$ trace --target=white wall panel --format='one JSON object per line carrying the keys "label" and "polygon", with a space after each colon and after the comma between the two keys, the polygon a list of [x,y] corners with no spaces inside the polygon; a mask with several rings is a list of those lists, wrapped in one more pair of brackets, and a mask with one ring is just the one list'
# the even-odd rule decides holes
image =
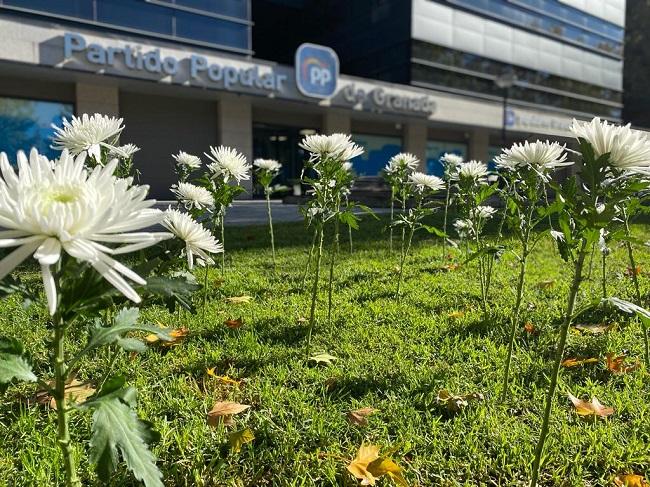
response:
{"label": "white wall panel", "polygon": [[606,20],[620,26],[625,26],[625,18],[626,0],[559,0],[560,2],[591,14]]}
{"label": "white wall panel", "polygon": [[[556,75],[617,90],[622,90],[622,76],[623,62],[594,53],[520,29],[427,0],[412,0],[412,38],[419,40],[475,54],[499,61],[546,72]],[[625,4],[624,0],[584,0],[584,3],[605,4]],[[577,3],[582,0],[566,0]]]}

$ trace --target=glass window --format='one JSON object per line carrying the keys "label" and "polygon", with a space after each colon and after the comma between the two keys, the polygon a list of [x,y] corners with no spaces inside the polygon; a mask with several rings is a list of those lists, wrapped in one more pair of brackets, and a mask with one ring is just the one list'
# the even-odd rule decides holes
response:
{"label": "glass window", "polygon": [[39,11],[49,12],[49,13],[71,17],[92,20],[93,16],[93,0],[70,0],[64,1],[42,0],[0,0],[3,5],[16,7]]}
{"label": "glass window", "polygon": [[249,16],[248,9],[248,0],[163,0],[168,3],[175,3],[176,5],[212,13],[248,20]]}
{"label": "glass window", "polygon": [[390,158],[402,151],[402,141],[400,137],[360,134],[353,134],[352,137],[355,142],[364,148],[364,153],[352,160],[355,172],[360,176],[378,176]]}
{"label": "glass window", "polygon": [[0,97],[0,151],[6,152],[11,162],[15,161],[15,155],[18,150],[29,151],[32,147],[36,147],[40,153],[51,159],[58,157],[59,152],[50,148],[52,131],[51,124],[61,125],[63,117],[69,118],[73,115],[74,109],[72,104],[46,101],[39,101]]}
{"label": "glass window", "polygon": [[440,159],[445,153],[453,153],[462,157],[466,160],[467,156],[468,148],[467,144],[460,142],[451,142],[432,140],[428,140],[426,148],[426,173],[442,177],[443,175],[443,168]]}
{"label": "glass window", "polygon": [[176,18],[176,36],[182,38],[197,40],[209,43],[245,49],[248,44],[248,26],[243,24],[222,20],[216,18],[203,16],[181,11],[177,11],[175,16]]}
{"label": "glass window", "polygon": [[103,0],[97,3],[97,21],[100,22],[133,29],[138,29],[147,32],[158,33],[171,36],[173,34],[172,25],[172,18],[169,9],[150,4],[143,2],[135,2],[131,0]]}

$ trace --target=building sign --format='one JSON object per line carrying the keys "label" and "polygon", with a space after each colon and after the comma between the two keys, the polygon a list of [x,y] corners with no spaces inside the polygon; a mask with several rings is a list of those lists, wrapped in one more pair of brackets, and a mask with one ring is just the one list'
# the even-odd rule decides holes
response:
{"label": "building sign", "polygon": [[369,90],[359,84],[350,83],[343,88],[343,96],[346,101],[358,109],[363,109],[375,111],[382,111],[429,116],[433,114],[436,110],[436,103],[434,99],[428,95],[408,93],[402,90],[392,90],[388,88],[380,87],[374,87]]}
{"label": "building sign", "polygon": [[508,108],[506,111],[506,127],[512,130],[524,132],[528,132],[566,136],[570,134],[569,128],[571,124],[571,118],[568,116],[565,117],[541,113],[537,113],[522,109]]}
{"label": "building sign", "polygon": [[298,47],[295,56],[295,66],[296,84],[299,91],[305,96],[317,98],[328,98],[335,94],[339,75],[339,60],[335,51],[327,47],[308,43],[304,43]]}

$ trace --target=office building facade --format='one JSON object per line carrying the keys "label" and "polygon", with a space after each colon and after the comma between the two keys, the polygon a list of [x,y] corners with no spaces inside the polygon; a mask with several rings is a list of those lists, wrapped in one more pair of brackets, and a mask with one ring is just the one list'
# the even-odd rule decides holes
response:
{"label": "office building facade", "polygon": [[[349,132],[367,151],[354,165],[358,175],[374,177],[392,154],[404,150],[418,155],[426,172],[439,173],[438,156],[448,151],[488,161],[500,150],[505,123],[508,142],[530,138],[564,137],[571,118],[598,115],[618,121],[621,116],[625,0],[413,0],[409,2],[393,0],[96,0],[0,0],[0,150],[11,152],[34,145],[49,153],[49,125],[73,114],[100,112],[125,118],[123,140],[141,146],[135,161],[155,197],[168,198],[173,176],[171,154],[180,150],[201,155],[212,145],[224,144],[236,147],[248,157],[273,157],[285,164],[282,180],[289,183],[299,176],[305,156],[296,144],[307,133]],[[512,82],[504,111],[505,90],[494,83],[505,76]]]}

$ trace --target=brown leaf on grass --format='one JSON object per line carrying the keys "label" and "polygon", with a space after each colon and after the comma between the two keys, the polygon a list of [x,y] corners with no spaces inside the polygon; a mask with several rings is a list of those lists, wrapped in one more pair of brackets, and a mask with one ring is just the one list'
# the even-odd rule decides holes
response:
{"label": "brown leaf on grass", "polygon": [[574,328],[579,331],[583,333],[597,335],[602,334],[610,330],[614,326],[611,324],[598,323],[594,324],[576,324]]}
{"label": "brown leaf on grass", "polygon": [[362,445],[359,449],[354,459],[348,464],[347,469],[356,479],[361,480],[361,485],[376,485],[376,480],[385,475],[389,476],[397,485],[404,487],[408,485],[402,475],[403,469],[390,458],[380,456],[378,447],[374,445]]}
{"label": "brown leaf on grass", "polygon": [[[65,391],[66,400],[70,403],[75,403],[80,404],[97,392],[90,382],[83,382],[73,379],[66,384]],[[47,390],[41,390],[36,393],[35,398],[36,402],[42,405],[49,405],[50,408],[56,410],[57,408],[55,399]],[[53,388],[55,387],[54,381],[49,381],[48,385]]]}
{"label": "brown leaf on grass", "polygon": [[240,413],[250,408],[250,405],[241,404],[236,402],[228,401],[224,401],[215,403],[212,409],[207,413],[207,421],[210,426],[215,426],[222,422],[225,425],[229,425],[233,424],[232,416]]}
{"label": "brown leaf on grass", "polygon": [[233,432],[229,434],[228,438],[231,449],[235,452],[241,451],[241,447],[245,444],[252,442],[255,438],[253,431],[249,428],[245,428],[245,429],[238,431]]}
{"label": "brown leaf on grass", "polygon": [[628,277],[637,276],[641,275],[641,267],[637,265],[635,268],[628,266],[624,274]]}
{"label": "brown leaf on grass", "polygon": [[242,384],[242,380],[232,378],[228,376],[221,376],[216,374],[214,366],[213,368],[207,368],[206,374],[214,378],[221,383],[229,385],[239,386]]}
{"label": "brown leaf on grass", "polygon": [[232,304],[239,304],[248,303],[252,301],[254,299],[250,296],[245,295],[241,296],[231,297],[226,298],[226,301]]}
{"label": "brown leaf on grass", "polygon": [[593,397],[591,402],[584,401],[574,396],[570,393],[567,394],[573,404],[578,415],[583,416],[588,416],[592,415],[600,417],[606,417],[614,413],[614,408],[606,407],[595,397]]}
{"label": "brown leaf on grass", "polygon": [[456,310],[451,312],[446,315],[450,318],[455,319],[463,318],[461,317],[465,316],[465,312],[460,310]]}
{"label": "brown leaf on grass", "polygon": [[452,272],[458,270],[461,266],[460,264],[456,263],[448,263],[450,264],[445,264],[440,266],[433,269],[436,272]]}
{"label": "brown leaf on grass", "polygon": [[614,479],[614,484],[619,487],[646,487],[650,485],[646,480],[644,476],[636,474],[618,474]]}
{"label": "brown leaf on grass", "polygon": [[592,358],[568,358],[562,361],[561,365],[564,367],[569,368],[575,367],[587,364],[597,363],[599,361],[598,358],[590,357]]}
{"label": "brown leaf on grass", "polygon": [[544,280],[537,283],[536,283],[535,287],[539,289],[545,290],[549,290],[553,288],[555,285],[555,280]]}
{"label": "brown leaf on grass", "polygon": [[367,417],[373,414],[379,410],[371,407],[367,407],[347,412],[347,417],[350,422],[357,425],[361,426],[365,426],[369,423]]}
{"label": "brown leaf on grass", "polygon": [[469,405],[470,402],[484,400],[483,394],[479,393],[472,393],[464,395],[454,395],[450,393],[445,389],[441,389],[436,397],[437,403],[445,404],[448,410],[452,412],[457,412]]}
{"label": "brown leaf on grass", "polygon": [[243,320],[242,318],[239,318],[235,319],[229,319],[224,321],[224,325],[227,327],[231,329],[237,329],[243,326]]}
{"label": "brown leaf on grass", "polygon": [[537,334],[537,330],[535,326],[530,322],[526,322],[524,326],[524,331],[531,335],[533,335]]}
{"label": "brown leaf on grass", "polygon": [[641,365],[638,359],[634,362],[630,364],[626,364],[625,361],[628,357],[625,355],[616,356],[612,353],[606,353],[606,363],[607,369],[611,372],[616,375],[620,375],[628,373],[639,369]]}
{"label": "brown leaf on grass", "polygon": [[189,329],[185,327],[182,327],[177,329],[172,330],[168,333],[172,340],[162,340],[158,335],[154,334],[150,334],[145,337],[145,341],[152,345],[155,345],[163,347],[172,347],[177,345],[181,343],[189,334]]}

